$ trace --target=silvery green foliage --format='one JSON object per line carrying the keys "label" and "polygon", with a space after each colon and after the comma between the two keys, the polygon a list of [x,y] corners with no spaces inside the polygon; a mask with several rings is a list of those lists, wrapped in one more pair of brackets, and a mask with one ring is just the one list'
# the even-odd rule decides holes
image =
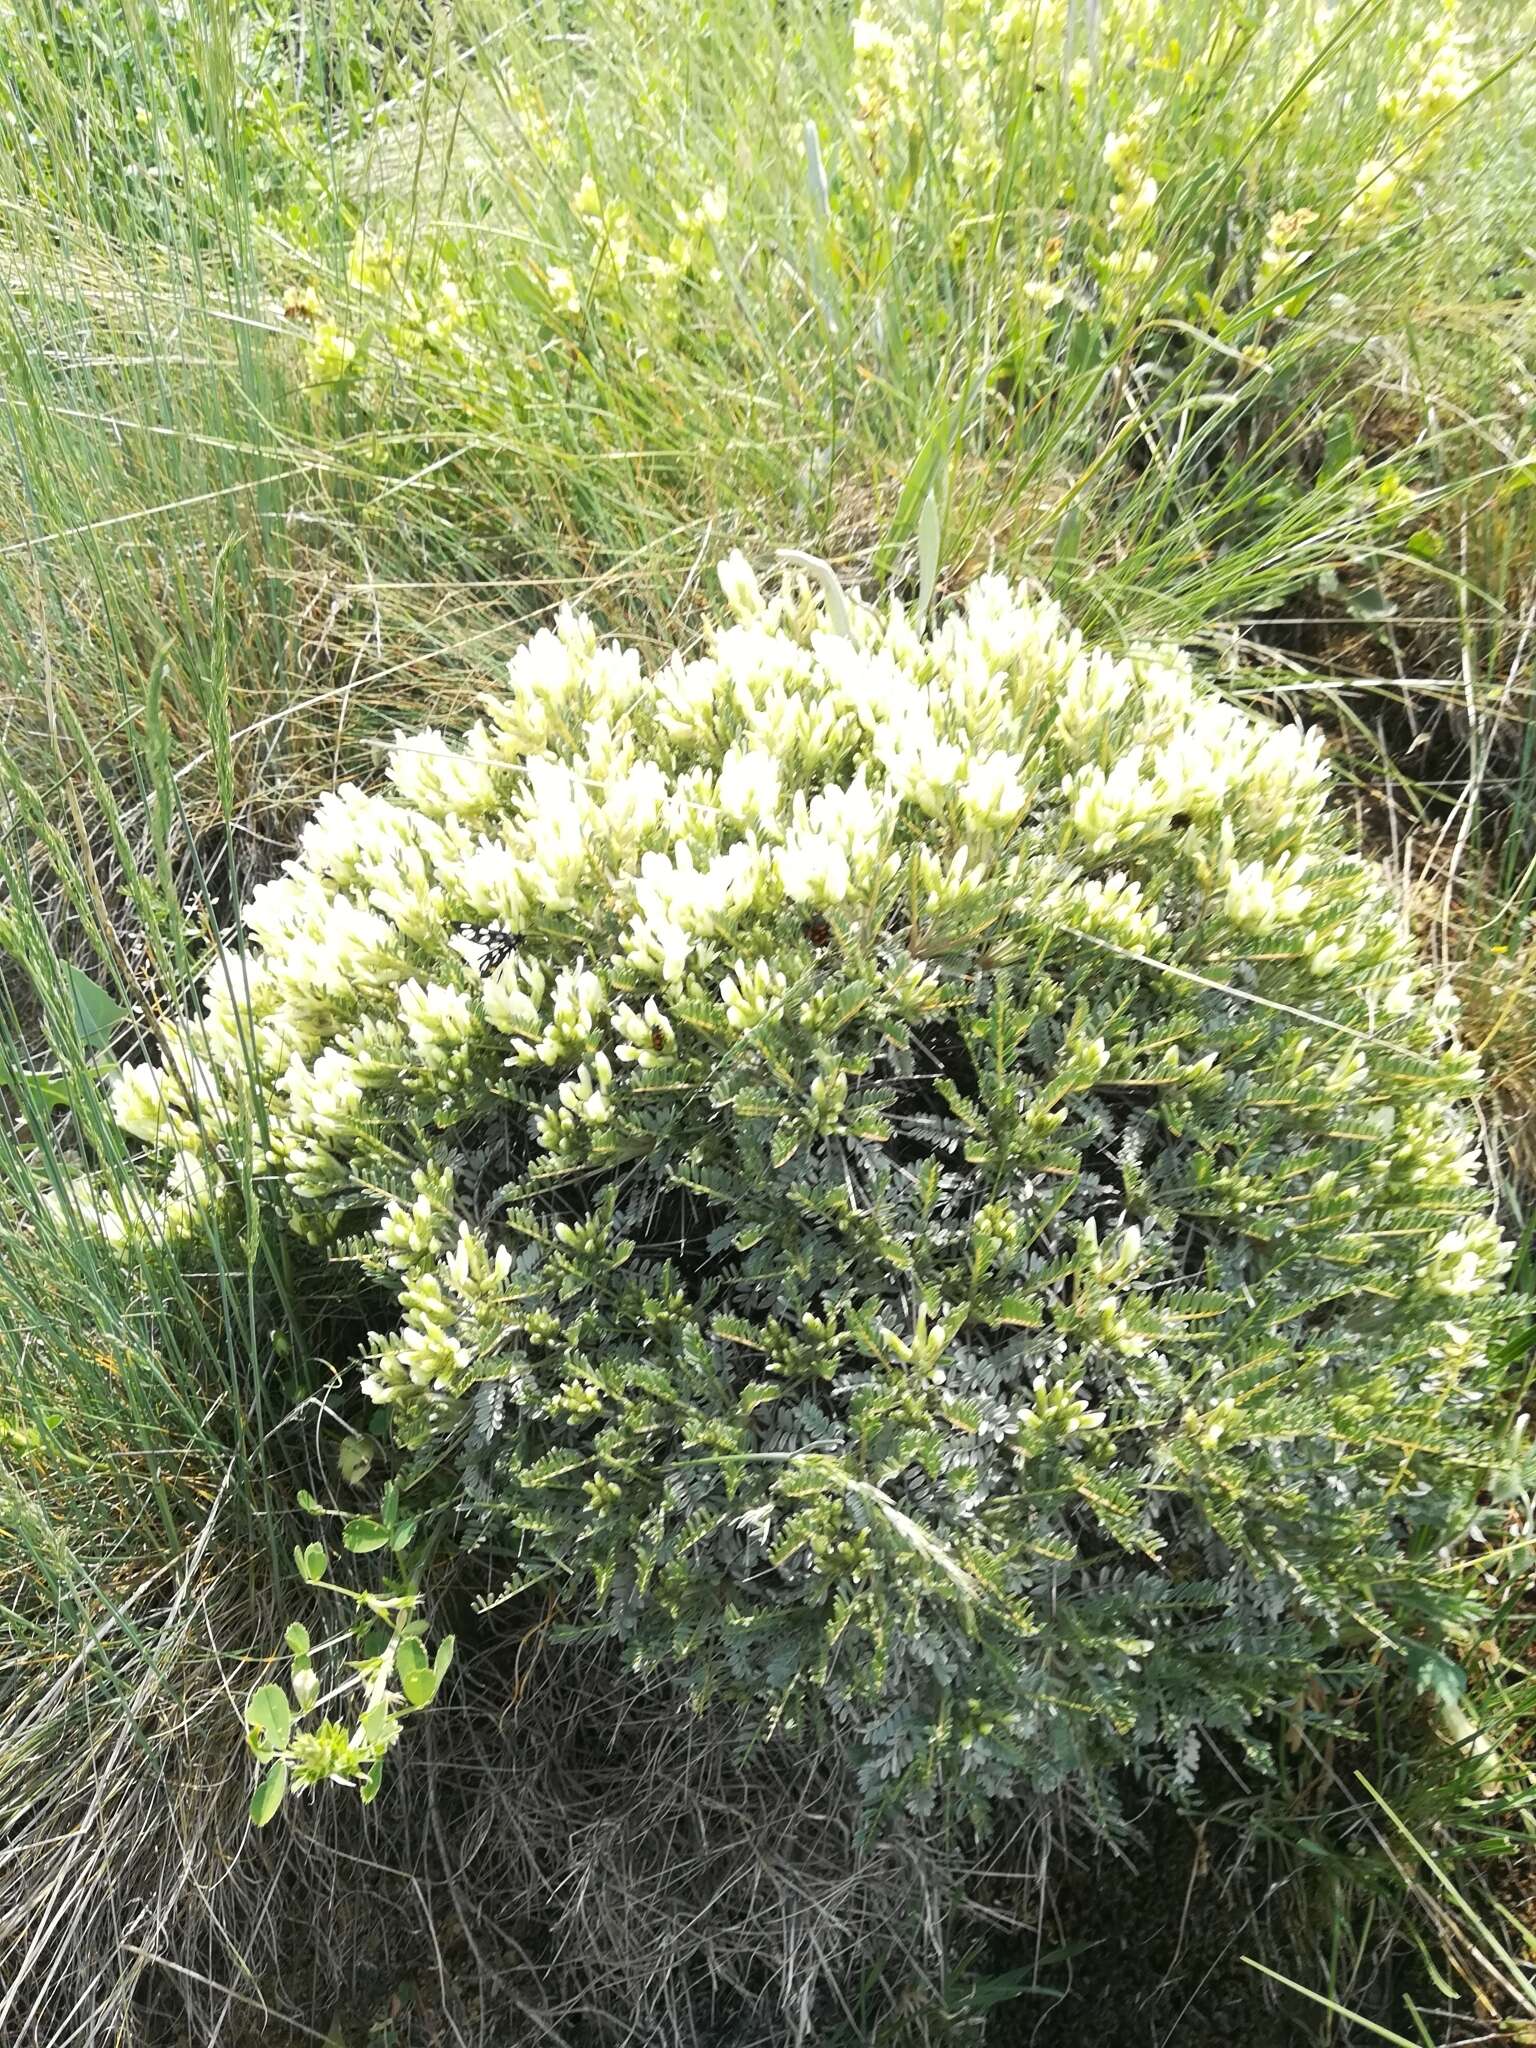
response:
{"label": "silvery green foliage", "polygon": [[[506,686],[464,738],[401,736],[380,794],[348,786],[322,801],[287,872],[246,906],[243,945],[209,975],[203,1016],[117,1083],[118,1118],[163,1160],[166,1215],[189,1232],[226,1184],[232,1128],[264,1130],[271,1200],[297,1230],[386,1284],[395,1302],[360,1367],[404,1445],[457,1461],[467,1516],[523,1577],[554,1577],[563,1609],[676,1675],[695,1700],[747,1700],[770,1729],[836,1723],[857,1747],[871,1793],[984,1806],[1010,1786],[1094,1785],[1126,1761],[1187,1780],[1206,1730],[1240,1734],[1342,1642],[1370,1659],[1435,1616],[1434,1557],[1477,1483],[1498,1243],[1462,1107],[1475,1076],[1424,993],[1384,887],[1329,820],[1319,741],[1225,703],[1169,653],[1095,653],[1045,604],[984,578],[933,632],[793,578],[770,600],[736,556],[720,572],[731,611],[701,655],[651,672],[569,613],[518,651]],[[132,1225],[97,1186],[103,1229],[131,1241]]]}

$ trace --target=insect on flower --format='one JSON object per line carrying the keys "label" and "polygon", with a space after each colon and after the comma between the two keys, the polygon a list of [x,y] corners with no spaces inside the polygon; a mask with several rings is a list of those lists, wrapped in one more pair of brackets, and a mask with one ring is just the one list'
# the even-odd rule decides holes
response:
{"label": "insect on flower", "polygon": [[469,923],[459,926],[456,932],[457,949],[483,978],[496,970],[521,943],[520,935],[507,931],[502,925]]}

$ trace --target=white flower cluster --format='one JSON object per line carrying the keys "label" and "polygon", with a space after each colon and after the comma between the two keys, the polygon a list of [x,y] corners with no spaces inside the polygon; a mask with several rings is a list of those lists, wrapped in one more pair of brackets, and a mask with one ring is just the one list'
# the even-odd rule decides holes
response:
{"label": "white flower cluster", "polygon": [[[380,1158],[398,1165],[406,1131],[445,1130],[504,1099],[530,1103],[526,1136],[553,1173],[620,1154],[623,1109],[680,1086],[684,1057],[763,1036],[778,1018],[816,1022],[804,971],[837,930],[866,949],[900,934],[900,957],[888,970],[893,1015],[917,1016],[933,989],[930,962],[1006,956],[1020,926],[1065,932],[1219,987],[1256,955],[1283,965],[1299,1005],[1347,975],[1349,999],[1380,1020],[1401,1015],[1413,998],[1401,925],[1365,864],[1340,852],[1324,822],[1321,742],[1298,728],[1272,726],[1217,696],[1177,653],[1087,648],[1052,605],[987,576],[935,631],[924,634],[899,604],[875,611],[852,597],[831,613],[800,578],[769,599],[738,554],[719,573],[731,617],[695,656],[644,674],[638,655],[601,643],[586,619],[567,611],[512,658],[506,688],[460,741],[432,730],[398,737],[387,790],[346,786],[320,801],[287,872],[255,893],[245,912],[244,945],[209,976],[201,1016],[166,1035],[160,1065],[125,1067],[113,1092],[118,1121],[163,1159],[167,1197],[158,1226],[189,1231],[225,1186],[231,1127],[263,1129],[266,1172],[279,1178],[295,1223],[311,1234],[365,1202]],[[491,1238],[462,1220],[450,1175],[424,1138],[409,1194],[374,1206],[380,1256],[404,1276],[403,1327],[379,1351],[370,1383],[380,1399],[459,1386],[474,1354],[476,1319],[493,1326],[507,1264]],[[1477,1289],[1498,1261],[1492,1234],[1445,1240],[1425,1254],[1449,1297]],[[807,1084],[807,1127],[846,1130],[851,1077],[829,1055]],[[1109,1058],[1101,1038],[1067,1049],[1088,1086]],[[1443,1177],[1432,1115],[1409,1149]]]}

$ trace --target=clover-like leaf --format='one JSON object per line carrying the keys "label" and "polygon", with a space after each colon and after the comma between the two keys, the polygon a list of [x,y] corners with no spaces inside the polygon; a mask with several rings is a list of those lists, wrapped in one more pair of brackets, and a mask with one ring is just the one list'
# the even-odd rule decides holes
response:
{"label": "clover-like leaf", "polygon": [[248,1738],[258,1754],[269,1754],[286,1748],[293,1718],[287,1693],[277,1684],[268,1683],[257,1689],[247,1703],[246,1720]]}
{"label": "clover-like leaf", "polygon": [[251,1822],[258,1828],[266,1826],[276,1814],[286,1794],[288,1782],[288,1766],[285,1760],[280,1759],[273,1763],[259,1781],[252,1795],[249,1810]]}
{"label": "clover-like leaf", "polygon": [[359,1515],[350,1518],[343,1527],[343,1541],[347,1551],[358,1554],[367,1554],[387,1547],[391,1540],[391,1531],[375,1517]]}
{"label": "clover-like leaf", "polygon": [[418,1638],[406,1637],[399,1643],[396,1660],[396,1671],[402,1692],[410,1707],[419,1708],[428,1705],[438,1689],[438,1675],[428,1660]]}

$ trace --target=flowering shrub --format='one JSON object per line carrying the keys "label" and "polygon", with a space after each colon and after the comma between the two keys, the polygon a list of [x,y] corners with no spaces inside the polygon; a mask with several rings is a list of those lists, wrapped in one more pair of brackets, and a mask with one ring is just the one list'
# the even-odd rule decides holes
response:
{"label": "flowering shrub", "polygon": [[[1461,1105],[1475,1077],[1425,993],[1383,885],[1330,822],[1319,739],[1235,709],[1168,652],[1096,653],[1048,605],[986,577],[935,631],[795,577],[767,599],[738,555],[720,571],[732,615],[699,655],[650,672],[568,611],[514,655],[507,686],[464,737],[400,736],[382,792],[347,786],[322,800],[285,875],[256,892],[195,1018],[116,1082],[116,1115],[160,1160],[164,1221],[193,1233],[260,1129],[271,1201],[298,1232],[387,1287],[395,1308],[366,1346],[365,1384],[403,1445],[462,1473],[457,1502],[518,1580],[555,1579],[564,1608],[709,1698],[755,1704],[765,1728],[836,1724],[858,1748],[868,1786],[924,1802],[940,1783],[976,1808],[1019,1781],[1045,1787],[1131,1761],[1188,1778],[1207,1730],[1240,1734],[1343,1644],[1354,1674],[1434,1618],[1434,1558],[1479,1482],[1491,1288],[1502,1258]],[[111,1187],[83,1194],[120,1240],[135,1228]]]}

